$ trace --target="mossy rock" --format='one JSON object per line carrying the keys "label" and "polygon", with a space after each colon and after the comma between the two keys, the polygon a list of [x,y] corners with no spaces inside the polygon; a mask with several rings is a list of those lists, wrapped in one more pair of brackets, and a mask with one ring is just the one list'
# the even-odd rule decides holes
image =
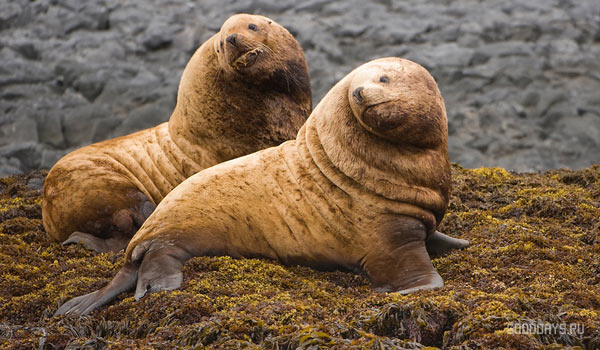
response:
{"label": "mossy rock", "polygon": [[[40,190],[28,187],[29,179],[46,176],[44,172],[0,179],[0,348],[13,349],[41,348],[45,349],[212,348],[287,349],[415,349],[436,348],[459,349],[596,349],[600,347],[600,172],[597,166],[578,171],[556,170],[540,174],[519,174],[496,168],[466,169],[453,165],[453,193],[448,213],[440,229],[450,235],[471,240],[470,248],[435,257],[433,262],[446,283],[443,288],[404,296],[373,292],[364,276],[341,272],[320,272],[304,267],[287,267],[268,260],[199,257],[191,260],[184,267],[184,285],[178,290],[153,294],[135,303],[131,294],[122,295],[117,301],[84,317],[50,317],[59,305],[72,297],[93,291],[107,283],[122,263],[123,253],[94,254],[76,245],[64,247],[48,238],[41,223]],[[517,325],[556,328],[540,332],[519,332]],[[557,329],[575,325],[574,332]]]}

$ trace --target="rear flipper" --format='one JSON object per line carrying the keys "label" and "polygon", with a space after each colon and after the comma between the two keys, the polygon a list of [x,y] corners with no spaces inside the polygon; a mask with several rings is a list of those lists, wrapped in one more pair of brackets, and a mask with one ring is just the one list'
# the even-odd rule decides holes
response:
{"label": "rear flipper", "polygon": [[[179,287],[183,281],[182,266],[192,256],[185,250],[173,245],[168,245],[157,242],[146,241],[137,246],[134,250],[131,261],[126,263],[109,284],[97,291],[70,300],[61,306],[54,315],[73,314],[84,315],[89,313],[97,308],[107,304],[113,300],[120,294],[132,290],[137,284],[135,299],[138,300],[148,293],[164,290],[171,290]],[[138,260],[142,260],[138,268]]]}
{"label": "rear flipper", "polygon": [[446,235],[436,230],[432,235],[429,236],[425,242],[427,251],[430,255],[435,255],[444,253],[454,249],[460,249],[465,248],[469,246],[469,241],[462,239],[454,238]]}
{"label": "rear flipper", "polygon": [[139,208],[127,209],[121,209],[112,214],[110,221],[110,229],[105,227],[105,232],[100,232],[107,237],[101,237],[97,234],[75,231],[62,244],[64,245],[80,243],[88,249],[101,253],[112,251],[117,252],[126,248],[131,238],[156,207],[154,203],[147,199],[144,195],[138,194],[138,197],[142,196],[143,201]]}
{"label": "rear flipper", "polygon": [[125,248],[128,244],[129,238],[116,236],[115,238],[101,238],[91,234],[78,231],[74,231],[69,237],[69,238],[62,243],[64,245],[80,243],[88,249],[93,250],[99,253],[111,252],[117,252]]}
{"label": "rear flipper", "polygon": [[76,315],[85,315],[91,312],[97,308],[107,304],[116,298],[120,294],[132,290],[136,284],[138,272],[137,266],[130,262],[125,264],[109,284],[97,291],[81,296],[72,299],[64,304],[55,312],[54,316],[75,314]]}

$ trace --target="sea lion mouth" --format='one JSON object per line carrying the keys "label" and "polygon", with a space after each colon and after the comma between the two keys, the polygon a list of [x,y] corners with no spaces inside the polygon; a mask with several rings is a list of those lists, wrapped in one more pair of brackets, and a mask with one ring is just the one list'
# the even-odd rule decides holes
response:
{"label": "sea lion mouth", "polygon": [[248,68],[255,64],[260,55],[262,54],[263,50],[259,49],[260,48],[256,48],[243,53],[233,61],[232,66],[238,70],[242,70],[243,69]]}
{"label": "sea lion mouth", "polygon": [[388,103],[392,101],[384,101],[382,102],[378,102],[370,104],[365,106],[365,111],[371,109],[373,109],[377,107]]}
{"label": "sea lion mouth", "polygon": [[383,131],[393,129],[399,126],[402,122],[405,116],[393,106],[393,101],[386,101],[367,106],[362,115],[362,119],[365,124],[377,131]]}

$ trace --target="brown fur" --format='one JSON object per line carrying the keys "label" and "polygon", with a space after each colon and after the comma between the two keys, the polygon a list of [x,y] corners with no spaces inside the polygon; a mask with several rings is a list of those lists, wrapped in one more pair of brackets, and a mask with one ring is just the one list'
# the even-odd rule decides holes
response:
{"label": "brown fur", "polygon": [[[97,292],[73,299],[61,307],[56,313],[86,313],[136,285],[136,299],[149,292],[178,288],[182,280],[181,266],[190,257],[204,255],[229,255],[235,257],[264,257],[278,260],[285,264],[301,264],[319,268],[340,268],[364,271],[379,290],[407,292],[441,286],[443,282],[433,267],[426,250],[425,242],[434,232],[444,214],[448,199],[450,172],[447,155],[447,123],[443,101],[433,79],[424,68],[412,62],[396,58],[374,60],[358,68],[343,79],[323,98],[300,131],[296,140],[218,165],[190,177],[168,195],[135,235],[127,247],[124,267],[113,281]],[[377,118],[391,122],[392,128],[364,126]],[[382,74],[388,75],[389,83],[378,82]],[[362,88],[360,101],[353,95]],[[367,114],[373,120],[365,122]]]}
{"label": "brown fur", "polygon": [[[74,232],[80,231],[96,237],[120,240],[106,249],[115,250],[123,246],[159,202],[176,186],[188,177],[205,168],[292,139],[309,114],[312,106],[307,64],[300,46],[287,30],[268,18],[251,15],[235,15],[226,21],[220,31],[198,49],[185,68],[179,87],[176,107],[167,123],[126,136],[84,147],[65,156],[50,170],[44,186],[43,205],[43,221],[48,235],[62,242]],[[226,41],[233,33],[237,39],[234,45]],[[257,30],[249,29],[251,23]]]}
{"label": "brown fur", "polygon": [[[369,226],[378,222],[372,215],[376,212],[414,217],[425,225],[427,233],[432,233],[443,217],[449,199],[450,169],[447,154],[447,123],[444,104],[438,89],[431,90],[426,83],[434,81],[427,71],[415,63],[395,58],[375,60],[358,68],[337,84],[325,97],[299,132],[297,140],[224,163],[195,175],[177,187],[137,233],[127,248],[128,258],[140,243],[155,239],[170,240],[174,237],[169,232],[186,235],[186,247],[196,246],[200,255],[209,246],[205,239],[199,240],[194,232],[200,227],[222,228],[213,234],[222,246],[219,253],[244,257],[251,253],[239,249],[252,251],[256,255],[280,258],[271,251],[254,246],[266,240],[281,247],[277,253],[301,250],[303,255],[310,255],[322,241],[300,244],[296,233],[313,226],[313,234],[323,240],[325,231],[335,236],[331,246],[338,248],[338,241],[349,243],[365,236]],[[378,86],[371,89],[373,103],[388,102],[384,107],[402,119],[402,124],[395,129],[386,131],[394,140],[387,140],[363,127],[359,112],[349,92],[379,76],[373,72],[387,72],[397,78],[395,87]],[[412,135],[421,133],[419,122],[424,120],[430,134],[431,145],[423,148],[414,145]],[[399,67],[409,73],[393,72]],[[231,242],[244,241],[243,247]],[[359,246],[367,245],[367,241],[361,241]],[[288,231],[293,238],[281,233]],[[249,237],[242,237],[248,231]]]}

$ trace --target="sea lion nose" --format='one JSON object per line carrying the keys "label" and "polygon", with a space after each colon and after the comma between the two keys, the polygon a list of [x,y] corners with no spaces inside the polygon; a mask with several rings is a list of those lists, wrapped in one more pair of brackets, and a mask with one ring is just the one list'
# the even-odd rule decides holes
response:
{"label": "sea lion nose", "polygon": [[362,103],[363,101],[363,99],[361,93],[363,91],[363,87],[359,87],[353,91],[353,95],[357,102]]}
{"label": "sea lion nose", "polygon": [[231,44],[233,45],[237,44],[236,43],[237,34],[232,34],[226,38],[226,41]]}

